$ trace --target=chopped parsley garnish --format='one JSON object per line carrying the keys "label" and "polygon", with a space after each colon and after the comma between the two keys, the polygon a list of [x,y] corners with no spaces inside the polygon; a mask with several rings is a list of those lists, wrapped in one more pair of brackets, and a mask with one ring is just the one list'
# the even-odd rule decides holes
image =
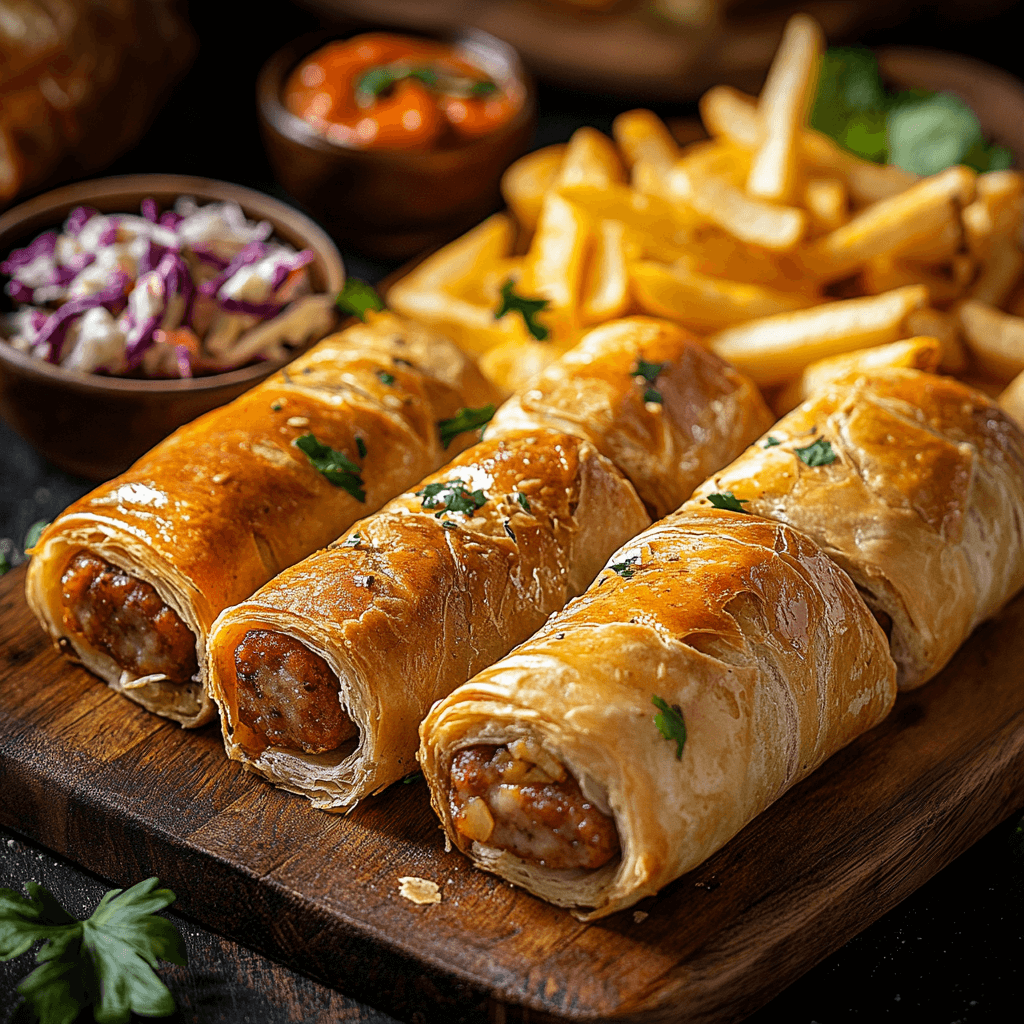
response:
{"label": "chopped parsley garnish", "polygon": [[627,559],[624,562],[610,565],[609,569],[625,579],[629,579],[633,577],[635,571],[633,567],[639,562],[639,557],[635,556]]}
{"label": "chopped parsley garnish", "polygon": [[453,479],[447,481],[430,484],[414,494],[422,497],[422,507],[426,509],[440,509],[435,512],[435,517],[440,518],[446,513],[456,512],[470,515],[487,502],[487,498],[482,489],[469,491],[465,482],[460,479]]}
{"label": "chopped parsley garnish", "polygon": [[274,411],[280,411],[284,408],[281,402],[275,402],[271,404],[271,409]]}
{"label": "chopped parsley garnish", "polygon": [[681,759],[683,749],[687,736],[686,729],[680,705],[670,705],[662,698],[656,695],[652,695],[652,702],[659,712],[654,717],[655,725],[665,739],[676,743],[676,759]]}
{"label": "chopped parsley garnish", "polygon": [[37,967],[16,989],[43,1024],[62,1024],[75,1020],[86,1007],[92,1006],[95,1018],[112,1024],[127,1024],[132,1013],[161,1018],[176,1011],[173,996],[154,971],[162,960],[185,966],[188,957],[180,933],[171,922],[154,914],[175,901],[175,894],[167,889],[157,889],[158,878],[150,878],[126,890],[108,890],[89,919],[80,921],[68,914],[47,889],[31,881],[26,884],[27,897],[11,889],[0,888],[0,960],[9,960],[29,950],[38,940],[44,943],[36,953]]}
{"label": "chopped parsley garnish", "polygon": [[344,454],[318,441],[311,432],[294,439],[293,445],[302,451],[316,470],[320,472],[331,484],[345,490],[358,501],[365,502],[366,497],[360,467]]}
{"label": "chopped parsley garnish", "polygon": [[341,547],[352,548],[358,547],[361,541],[361,533],[357,531],[350,536],[342,543]]}
{"label": "chopped parsley garnish", "polygon": [[664,401],[661,392],[652,386],[664,368],[666,364],[662,363],[649,362],[639,358],[632,371],[632,376],[643,380],[649,385],[644,392],[643,399],[644,403],[655,403],[660,404]]}
{"label": "chopped parsley garnish", "polygon": [[0,550],[0,577],[11,570],[12,566],[7,557],[4,551]]}
{"label": "chopped parsley garnish", "polygon": [[765,441],[763,448],[768,448],[780,445],[782,442],[778,439],[772,436],[768,436]]}
{"label": "chopped parsley garnish", "polygon": [[364,98],[375,98],[380,96],[392,87],[398,79],[392,70],[387,65],[381,65],[372,68],[360,77],[355,86],[355,92],[363,95],[357,96],[357,100]]}
{"label": "chopped parsley garnish", "polygon": [[424,66],[410,69],[406,77],[413,78],[418,80],[429,87],[433,88],[437,86],[439,82],[439,77],[436,71],[430,67]]}
{"label": "chopped parsley garnish", "polygon": [[24,548],[26,552],[30,549],[35,546],[44,530],[50,525],[50,521],[40,520],[30,525],[25,537],[24,544]]}
{"label": "chopped parsley garnish", "polygon": [[516,536],[508,520],[505,520],[503,523],[504,529],[507,535],[513,542],[517,542]]}
{"label": "chopped parsley garnish", "polygon": [[423,779],[424,777],[422,771],[415,771],[400,780],[401,784],[406,785],[414,783]]}
{"label": "chopped parsley garnish", "polygon": [[458,530],[458,525],[451,521],[446,520],[441,524],[443,529],[448,530]]}
{"label": "chopped parsley garnish", "polygon": [[530,503],[526,495],[519,490],[516,494],[517,500],[521,507],[527,512],[531,511]]}
{"label": "chopped parsley garnish", "polygon": [[720,493],[713,493],[708,495],[708,499],[712,506],[719,509],[727,510],[749,514],[749,510],[744,509],[742,505],[749,502],[749,499],[738,499],[731,491]]}
{"label": "chopped parsley garnish", "polygon": [[663,400],[661,392],[651,386],[644,390],[643,401],[646,403],[651,403],[662,404]]}
{"label": "chopped parsley garnish", "polygon": [[384,385],[389,387],[394,385],[396,379],[394,375],[382,370],[377,372],[377,376]]}
{"label": "chopped parsley garnish", "polygon": [[461,408],[454,417],[439,421],[438,425],[442,447],[446,450],[454,438],[464,432],[485,426],[494,415],[495,407],[492,403],[480,408]]}
{"label": "chopped parsley garnish", "polygon": [[383,300],[373,287],[363,280],[356,278],[348,278],[335,300],[335,305],[341,312],[356,316],[360,320],[365,322],[367,310],[382,311],[385,307]]}
{"label": "chopped parsley garnish", "polygon": [[472,98],[482,98],[492,95],[498,91],[498,87],[494,81],[487,79],[474,82],[469,91]]}
{"label": "chopped parsley garnish", "polygon": [[548,338],[550,330],[536,319],[537,315],[549,305],[549,299],[533,299],[516,294],[514,290],[515,281],[510,277],[501,287],[501,301],[494,315],[494,319],[500,319],[510,312],[516,312],[520,314],[529,333],[538,341],[543,341]]}
{"label": "chopped parsley garnish", "polygon": [[367,447],[365,442],[362,437],[358,436],[355,438],[357,449],[361,458],[365,458],[367,453]]}
{"label": "chopped parsley garnish", "polygon": [[795,454],[809,467],[816,467],[828,465],[835,461],[837,457],[829,441],[824,438],[819,438],[810,445],[803,448],[794,449]]}

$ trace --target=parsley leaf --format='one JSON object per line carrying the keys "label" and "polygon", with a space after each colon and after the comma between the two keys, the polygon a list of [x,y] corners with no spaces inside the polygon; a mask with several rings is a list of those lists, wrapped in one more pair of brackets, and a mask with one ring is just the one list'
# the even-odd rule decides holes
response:
{"label": "parsley leaf", "polygon": [[17,988],[43,1024],[70,1024],[86,1006],[93,1006],[96,1019],[112,1024],[127,1024],[132,1012],[152,1016],[165,1016],[175,1011],[174,998],[155,973],[161,959],[184,966],[188,962],[181,936],[171,921],[153,915],[176,900],[173,891],[156,888],[159,879],[150,878],[127,890],[115,889],[105,893],[93,914],[83,922],[70,916],[47,890],[33,881],[26,884],[27,897],[9,889],[0,889],[0,960],[7,960],[26,952],[36,941],[44,941],[36,956],[37,967]]}
{"label": "parsley leaf", "polygon": [[530,503],[526,495],[522,491],[517,491],[516,494],[517,500],[521,507],[527,512],[531,511]]}
{"label": "parsley leaf", "polygon": [[676,759],[681,759],[683,749],[687,736],[686,729],[680,705],[670,705],[662,698],[656,695],[652,695],[652,702],[659,711],[654,717],[655,725],[665,739],[676,742]]}
{"label": "parsley leaf", "polygon": [[363,280],[356,278],[348,278],[342,289],[335,298],[335,306],[339,311],[352,315],[365,322],[367,310],[382,311],[385,307],[383,300],[373,287]]}
{"label": "parsley leaf", "polygon": [[481,98],[489,96],[498,91],[498,87],[495,82],[486,79],[474,82],[469,91],[471,96],[475,98]]}
{"label": "parsley leaf", "polygon": [[641,377],[649,384],[653,384],[658,376],[663,370],[666,364],[665,362],[659,363],[649,362],[642,359],[638,359],[636,364],[630,374],[635,377]]}
{"label": "parsley leaf", "polygon": [[763,448],[767,448],[780,445],[782,441],[772,436],[768,436],[765,441]]}
{"label": "parsley leaf", "polygon": [[634,566],[638,563],[639,559],[636,555],[625,560],[624,562],[611,565],[608,568],[616,573],[620,576],[626,579],[632,578],[634,574]]}
{"label": "parsley leaf", "polygon": [[316,470],[320,472],[332,485],[342,488],[359,501],[364,503],[366,498],[360,467],[344,454],[318,441],[311,432],[294,439],[293,445],[302,451]]}
{"label": "parsley leaf", "polygon": [[393,86],[398,79],[392,70],[387,65],[381,65],[372,68],[360,77],[355,86],[356,93],[363,96],[357,98],[357,103],[362,98],[374,98],[380,96]]}
{"label": "parsley leaf", "polygon": [[341,545],[342,547],[353,548],[358,547],[361,541],[361,535],[360,531],[357,531],[349,536]]}
{"label": "parsley leaf", "polygon": [[24,546],[26,553],[37,544],[41,535],[46,528],[50,525],[50,521],[40,520],[30,525],[25,537]]}
{"label": "parsley leaf", "polygon": [[365,459],[367,452],[367,447],[365,442],[362,437],[358,436],[355,439],[358,453],[360,457]]}
{"label": "parsley leaf", "polygon": [[713,493],[708,495],[708,499],[712,506],[719,509],[727,510],[749,514],[749,510],[742,509],[742,504],[748,503],[750,499],[737,499],[731,491],[720,493]]}
{"label": "parsley leaf", "polygon": [[522,317],[525,325],[530,334],[538,341],[542,341],[548,338],[550,332],[548,328],[537,321],[536,316],[548,306],[550,300],[544,299],[533,299],[521,296],[514,292],[514,279],[508,278],[501,287],[501,301],[494,315],[494,319],[500,319],[510,312],[518,312]]}
{"label": "parsley leaf", "polygon": [[809,467],[816,467],[828,465],[835,461],[837,457],[829,441],[824,438],[819,438],[809,446],[794,449],[794,453]]}
{"label": "parsley leaf", "polygon": [[4,551],[0,550],[0,577],[11,570],[12,566],[7,557]]}
{"label": "parsley leaf", "polygon": [[386,386],[393,386],[396,379],[394,375],[385,371],[381,370],[376,373],[379,380]]}
{"label": "parsley leaf", "polygon": [[644,391],[643,401],[646,403],[651,403],[662,404],[663,400],[661,392],[651,386]]}
{"label": "parsley leaf", "polygon": [[455,416],[438,422],[442,447],[446,450],[454,438],[464,432],[484,426],[490,421],[494,414],[496,408],[492,403],[480,408],[463,408],[458,411]]}
{"label": "parsley leaf", "polygon": [[487,502],[487,498],[481,488],[470,492],[465,482],[456,478],[447,481],[429,484],[415,494],[422,497],[422,507],[426,509],[439,509],[434,516],[440,518],[447,512],[457,512],[470,515]]}

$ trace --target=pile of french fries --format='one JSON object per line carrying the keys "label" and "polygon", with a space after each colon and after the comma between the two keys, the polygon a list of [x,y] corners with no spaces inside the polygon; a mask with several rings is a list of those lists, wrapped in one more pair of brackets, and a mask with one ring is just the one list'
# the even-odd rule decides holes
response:
{"label": "pile of french fries", "polygon": [[[509,168],[502,182],[509,212],[497,214],[424,261],[390,290],[392,307],[446,329],[502,388],[515,389],[594,325],[632,312],[663,316],[687,327],[761,386],[780,415],[797,404],[819,383],[853,368],[898,365],[956,374],[994,395],[1024,424],[1024,254],[1021,247],[1024,175],[1016,171],[976,172],[960,165],[926,178],[863,160],[807,126],[824,40],[814,19],[798,14],[790,20],[760,96],[754,99],[724,85],[711,89],[700,101],[701,118],[709,138],[681,148],[665,124],[648,110],[632,110],[615,119],[612,139],[589,127],[578,130],[568,143],[531,152]],[[494,316],[510,280],[517,295],[547,301],[538,317],[549,333],[539,341],[520,315]]]}

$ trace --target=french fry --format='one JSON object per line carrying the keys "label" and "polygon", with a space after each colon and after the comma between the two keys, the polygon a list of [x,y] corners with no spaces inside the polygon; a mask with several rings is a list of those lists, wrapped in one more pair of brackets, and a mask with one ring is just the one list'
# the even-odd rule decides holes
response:
{"label": "french fry", "polygon": [[1024,253],[1014,238],[1001,234],[993,238],[979,274],[968,293],[971,299],[994,306],[1001,307],[1006,303],[1024,272]]}
{"label": "french fry", "polygon": [[721,178],[695,173],[681,161],[670,171],[667,184],[671,194],[685,202],[698,213],[742,241],[771,250],[786,251],[795,247],[804,235],[807,225],[807,214],[801,209],[769,203],[750,196]]}
{"label": "french fry", "polygon": [[816,235],[829,232],[841,226],[848,218],[848,195],[846,185],[841,179],[834,177],[813,177],[807,180],[804,188],[803,203],[810,217],[809,230]]}
{"label": "french fry", "polygon": [[649,238],[654,245],[664,245],[672,248],[688,244],[699,221],[691,211],[681,209],[657,195],[645,194],[623,185],[613,184],[603,188],[583,184],[561,187],[559,194],[574,205],[596,224],[603,220],[618,220],[637,232]]}
{"label": "french fry", "polygon": [[996,171],[979,175],[977,182],[977,197],[961,211],[967,245],[975,258],[984,261],[988,256],[993,240],[998,237],[1013,237],[1020,229],[1022,209],[1024,202],[1024,176],[1014,171]]}
{"label": "french fry", "polygon": [[958,321],[967,347],[975,364],[982,373],[1005,383],[1024,371],[1024,318],[1005,313],[989,305],[973,300],[962,302],[957,311]]}
{"label": "french fry", "polygon": [[[859,206],[868,205],[898,194],[918,180],[917,176],[894,165],[879,165],[857,157],[843,150],[827,136],[805,127],[799,137],[801,155],[809,173],[839,177],[846,183],[852,201]],[[749,151],[756,149],[762,139],[756,100],[729,86],[715,86],[703,95],[699,105],[703,121],[712,135]]]}
{"label": "french fry", "polygon": [[564,143],[545,147],[527,154],[514,162],[505,172],[501,180],[502,195],[521,227],[530,233],[534,230],[545,195],[554,186],[566,148]]}
{"label": "french fry", "polygon": [[757,112],[762,128],[762,137],[745,186],[750,196],[785,204],[795,199],[798,171],[798,147],[816,86],[818,68],[824,48],[822,32],[816,21],[806,14],[794,14],[788,21],[758,102]]}
{"label": "french fry", "polygon": [[925,336],[919,336],[904,340],[817,360],[805,367],[801,374],[777,394],[773,403],[773,409],[780,417],[794,408],[828,383],[852,373],[865,372],[892,367],[903,367],[935,372],[940,362],[942,347],[937,338]]}
{"label": "french fry", "polygon": [[860,276],[861,286],[866,294],[876,294],[913,284],[923,284],[927,287],[931,304],[948,304],[963,296],[965,286],[942,268],[923,265],[886,255],[870,259]]}
{"label": "french fry", "polygon": [[862,268],[871,258],[882,254],[911,256],[922,259],[922,243],[927,243],[948,224],[952,223],[957,233],[959,221],[954,219],[953,202],[967,203],[973,198],[975,173],[966,167],[957,166],[921,180],[900,194],[873,204],[854,216],[844,225],[814,241],[803,252],[804,265],[808,273],[823,280],[838,280]]}
{"label": "french fry", "polygon": [[1004,411],[1024,430],[1024,371],[1016,376],[1004,390],[998,395],[998,402]]}
{"label": "french fry", "polygon": [[625,183],[626,175],[614,143],[600,131],[589,127],[583,127],[574,132],[565,150],[559,171],[554,184],[556,188],[575,185],[585,185],[604,187],[614,183]]}
{"label": "french fry", "polygon": [[612,125],[612,135],[628,168],[632,169],[637,163],[644,163],[667,172],[679,157],[679,147],[668,128],[660,118],[649,110],[639,109],[624,112],[616,117]]}
{"label": "french fry", "polygon": [[586,325],[599,323],[622,316],[628,311],[630,304],[629,280],[625,247],[626,226],[622,221],[604,220],[599,224],[590,265],[585,277],[580,312],[581,322]]}
{"label": "french fry", "polygon": [[796,376],[810,363],[823,358],[898,340],[908,313],[925,305],[927,301],[927,288],[917,285],[898,289],[881,295],[836,301],[799,311],[770,316],[723,330],[707,340],[714,352],[750,377],[761,387],[784,383]]}
{"label": "french fry", "polygon": [[692,272],[679,262],[670,268],[658,262],[641,260],[629,264],[630,285],[636,302],[644,312],[672,319],[700,334],[774,313],[806,308],[813,303],[814,299],[792,292],[776,291],[756,285],[726,280]]}
{"label": "french fry", "polygon": [[957,322],[953,315],[930,308],[924,308],[910,312],[906,319],[906,328],[911,334],[935,337],[940,342],[941,350],[939,369],[942,373],[957,374],[964,372],[969,364],[966,350],[961,339]]}
{"label": "french fry", "polygon": [[805,297],[808,305],[822,301],[822,295],[816,283],[802,276],[789,257],[746,245],[717,226],[708,225],[695,231],[678,257],[670,259],[652,247],[651,256],[667,263],[681,263],[692,272],[742,283],[756,284],[784,292],[795,292]]}
{"label": "french fry", "polygon": [[518,291],[525,296],[547,298],[555,320],[548,318],[547,322],[553,324],[557,320],[561,326],[571,328],[575,321],[589,236],[588,219],[578,208],[557,193],[550,193],[545,199],[530,248],[525,257]]}
{"label": "french fry", "polygon": [[[672,167],[670,171],[683,171],[696,178],[711,177],[721,179],[738,188],[742,188],[751,168],[751,155],[743,148],[713,140],[693,144],[686,149]],[[667,185],[671,175],[666,175]]]}

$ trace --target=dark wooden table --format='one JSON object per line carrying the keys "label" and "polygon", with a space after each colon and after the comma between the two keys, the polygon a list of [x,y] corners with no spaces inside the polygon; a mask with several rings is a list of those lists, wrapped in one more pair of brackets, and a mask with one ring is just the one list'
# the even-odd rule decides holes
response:
{"label": "dark wooden table", "polygon": [[[1021,908],[1024,891],[1024,836],[1015,814],[913,895],[749,1019],[752,1023],[824,1024],[885,1019],[956,1023],[1012,1020],[1024,979],[1024,929]],[[274,181],[259,144],[252,104],[252,83],[260,63],[283,41],[317,25],[311,17],[281,3],[270,18],[240,18],[228,24],[215,5],[193,4],[192,18],[203,45],[197,63],[139,147],[112,167],[110,172],[169,171],[233,180],[288,199]],[[184,935],[191,962],[187,968],[167,966],[162,974],[179,1004],[172,1021],[268,1024],[346,1020],[388,1024],[391,1018],[172,913]],[[5,426],[0,423],[0,541],[15,561],[30,523],[50,519],[90,486],[47,465]],[[1024,66],[1012,12],[962,25],[936,21],[930,13],[864,42],[924,44],[968,53],[1019,74]],[[0,885],[18,888],[32,878],[49,887],[70,911],[86,917],[110,883],[0,827]],[[566,139],[582,123],[607,130],[615,114],[634,105],[624,98],[593,96],[566,89],[541,88],[537,146]],[[0,965],[0,1022],[22,1018],[17,1009],[16,983],[32,968],[29,956]],[[376,281],[395,267],[345,252],[350,273]],[[692,106],[660,106],[657,111],[666,116],[693,114]]]}

